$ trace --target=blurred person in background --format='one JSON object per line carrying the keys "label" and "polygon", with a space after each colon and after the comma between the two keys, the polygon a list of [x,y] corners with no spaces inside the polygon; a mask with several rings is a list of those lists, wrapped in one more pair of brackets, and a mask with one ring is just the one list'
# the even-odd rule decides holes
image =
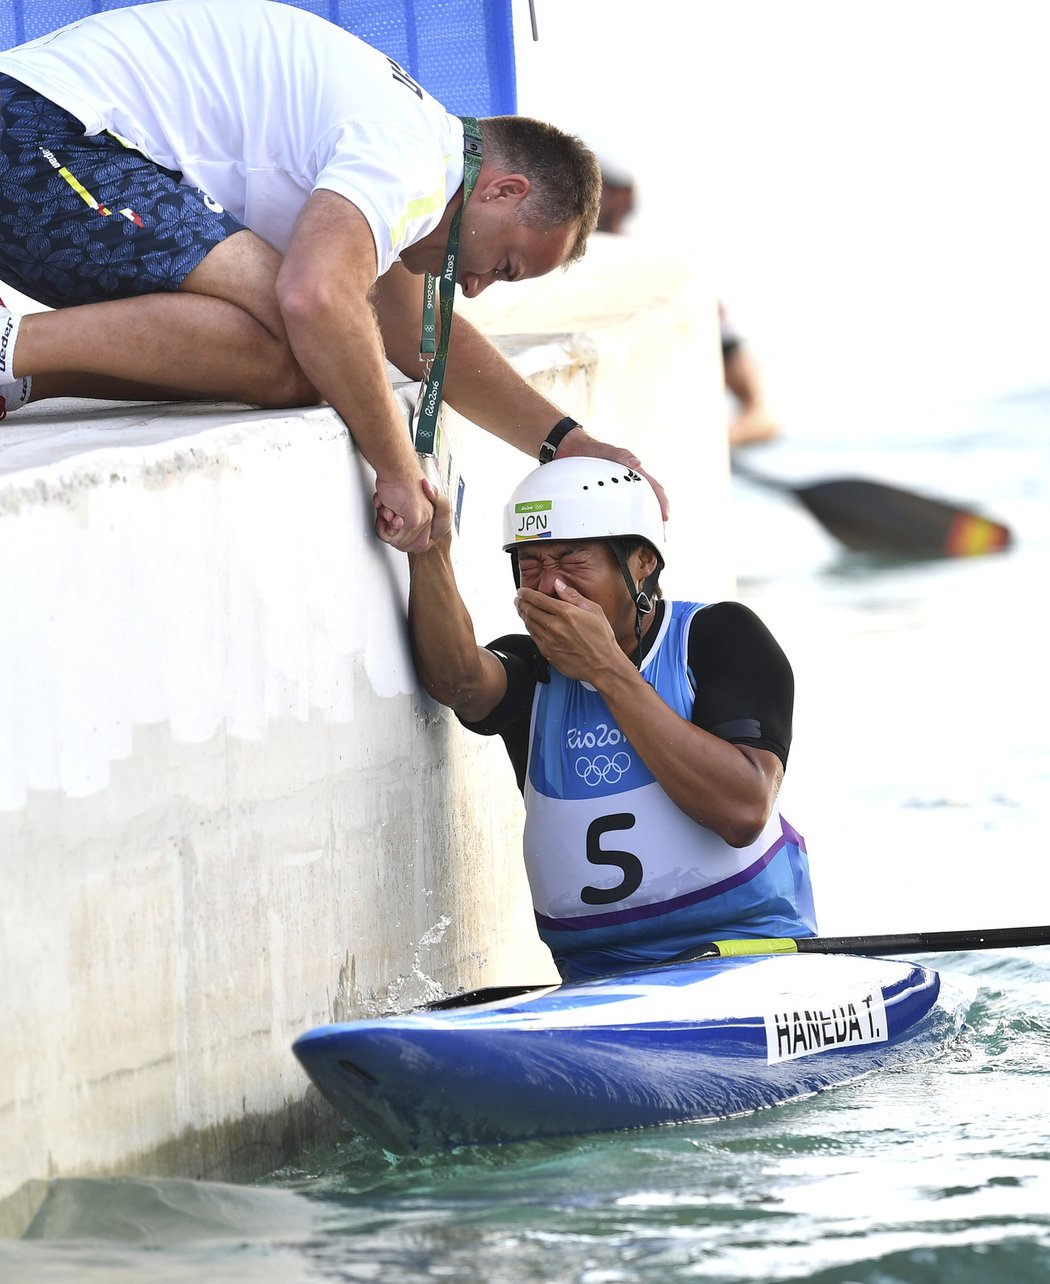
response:
{"label": "blurred person in background", "polygon": [[[734,411],[729,420],[728,435],[730,447],[745,446],[773,439],[780,435],[780,426],[767,405],[761,372],[750,350],[731,322],[724,305],[719,301],[719,315],[725,387],[734,401]],[[601,160],[602,187],[597,231],[623,235],[636,207],[635,183],[626,170],[606,158]]]}

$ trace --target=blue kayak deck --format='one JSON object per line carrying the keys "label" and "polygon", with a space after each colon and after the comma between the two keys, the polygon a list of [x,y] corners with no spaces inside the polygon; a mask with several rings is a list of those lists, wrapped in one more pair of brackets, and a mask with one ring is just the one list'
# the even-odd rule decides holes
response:
{"label": "blue kayak deck", "polygon": [[939,973],[906,961],[813,954],[718,959],[661,966],[534,992],[473,1007],[415,1013],[320,1027],[298,1038],[293,1051],[322,1094],[354,1125],[394,1152],[597,1132],[729,1117],[803,1097],[882,1068],[925,1059],[938,1053],[962,1027],[966,1004],[942,991]]}

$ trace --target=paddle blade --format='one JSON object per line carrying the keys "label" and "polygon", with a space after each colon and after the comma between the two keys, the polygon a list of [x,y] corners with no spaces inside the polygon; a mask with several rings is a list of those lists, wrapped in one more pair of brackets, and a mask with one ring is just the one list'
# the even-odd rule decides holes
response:
{"label": "paddle blade", "polygon": [[1011,543],[1011,533],[1004,525],[942,500],[865,479],[845,478],[789,488],[820,523],[851,550],[872,553],[892,553],[914,556],[965,556],[1005,550]]}

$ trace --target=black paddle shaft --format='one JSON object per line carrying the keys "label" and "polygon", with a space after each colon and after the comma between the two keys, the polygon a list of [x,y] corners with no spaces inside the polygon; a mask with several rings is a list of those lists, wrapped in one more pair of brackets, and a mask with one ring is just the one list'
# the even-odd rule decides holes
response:
{"label": "black paddle shaft", "polygon": [[[952,952],[972,950],[1034,946],[1050,944],[1050,925],[1006,928],[840,937],[786,938],[794,948],[780,951],[770,948],[774,941],[755,939],[755,956],[777,953],[821,953],[872,956],[933,952]],[[452,996],[423,1005],[421,1011],[453,1010],[554,988],[548,983],[539,985],[487,987]],[[655,966],[663,966],[748,953],[744,950],[722,950],[718,941],[697,945]],[[738,941],[721,943],[740,947],[748,942]]]}
{"label": "black paddle shaft", "polygon": [[1050,925],[862,936],[717,940],[699,944],[667,960],[666,964],[739,956],[751,957],[798,953],[821,953],[889,957],[901,954],[1012,948],[1050,944]]}
{"label": "black paddle shaft", "polygon": [[833,937],[801,938],[796,941],[797,952],[846,953],[874,956],[891,953],[941,952],[1002,948],[1010,948],[1050,944],[1050,926],[1027,926],[1012,928],[895,934],[861,937]]}

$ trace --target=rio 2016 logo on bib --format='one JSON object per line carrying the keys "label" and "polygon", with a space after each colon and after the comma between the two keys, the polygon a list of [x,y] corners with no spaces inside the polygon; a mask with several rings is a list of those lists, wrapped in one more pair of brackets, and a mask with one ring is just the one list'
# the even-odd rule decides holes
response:
{"label": "rio 2016 logo on bib", "polygon": [[566,734],[566,747],[571,750],[601,748],[622,745],[629,747],[625,735],[616,727],[601,721],[593,730],[583,731],[576,727],[570,727]]}

